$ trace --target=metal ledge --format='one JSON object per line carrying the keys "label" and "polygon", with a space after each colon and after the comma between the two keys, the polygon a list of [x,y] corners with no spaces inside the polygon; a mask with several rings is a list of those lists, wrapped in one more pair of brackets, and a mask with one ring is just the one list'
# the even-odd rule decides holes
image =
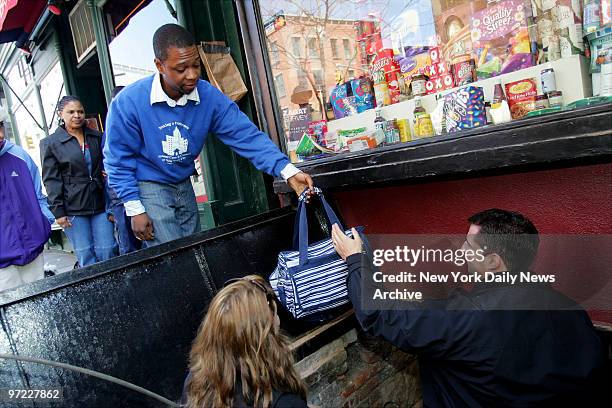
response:
{"label": "metal ledge", "polygon": [[[401,144],[300,163],[298,167],[312,176],[316,186],[327,189],[354,187],[362,187],[375,184],[401,182],[416,182],[445,177],[471,177],[494,172],[498,174],[546,167],[584,165],[612,161],[612,104],[601,105],[512,122],[497,126],[489,126]],[[287,193],[291,191],[282,180],[274,180],[275,193]]]}

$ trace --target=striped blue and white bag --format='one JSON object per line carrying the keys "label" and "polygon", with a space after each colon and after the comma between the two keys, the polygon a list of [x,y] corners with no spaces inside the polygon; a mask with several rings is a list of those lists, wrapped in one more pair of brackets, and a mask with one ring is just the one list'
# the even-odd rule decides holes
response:
{"label": "striped blue and white bag", "polygon": [[[279,254],[277,266],[269,278],[270,283],[279,300],[295,318],[302,318],[338,307],[348,303],[347,283],[347,263],[337,254],[330,237],[308,246],[308,226],[306,213],[305,194],[301,194],[299,201],[294,232],[294,245],[297,244],[297,250],[284,251]],[[336,223],[344,230],[338,218],[325,199],[320,189],[315,188],[315,192],[319,197],[331,226]],[[345,230],[346,236],[352,236],[351,230]],[[356,227],[357,231],[362,232],[364,227]]]}

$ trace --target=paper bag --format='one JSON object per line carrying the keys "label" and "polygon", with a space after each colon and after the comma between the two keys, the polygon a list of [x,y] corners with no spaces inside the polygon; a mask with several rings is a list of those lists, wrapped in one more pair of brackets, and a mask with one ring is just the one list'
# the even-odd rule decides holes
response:
{"label": "paper bag", "polygon": [[209,82],[232,100],[237,101],[243,97],[248,91],[240,73],[230,53],[230,48],[225,46],[225,42],[215,41],[213,42],[202,42],[198,47],[199,53],[207,74]]}

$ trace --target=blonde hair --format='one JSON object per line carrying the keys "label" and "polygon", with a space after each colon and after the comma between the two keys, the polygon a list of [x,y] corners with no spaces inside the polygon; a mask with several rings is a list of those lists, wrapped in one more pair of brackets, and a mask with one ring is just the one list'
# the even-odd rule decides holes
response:
{"label": "blonde hair", "polygon": [[219,291],[210,304],[206,315],[198,331],[190,352],[190,378],[187,384],[187,406],[191,408],[211,407],[220,408],[233,406],[234,387],[239,379],[242,385],[242,395],[245,401],[251,403],[256,407],[268,408],[271,404],[273,390],[295,393],[305,399],[306,395],[305,386],[293,367],[293,357],[288,347],[288,340],[275,329],[276,306],[272,289],[264,279],[255,275],[250,275],[233,283]]}

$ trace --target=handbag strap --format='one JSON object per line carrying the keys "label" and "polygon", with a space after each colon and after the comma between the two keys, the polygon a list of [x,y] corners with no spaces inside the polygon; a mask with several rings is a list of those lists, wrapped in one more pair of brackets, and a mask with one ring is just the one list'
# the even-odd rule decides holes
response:
{"label": "handbag strap", "polygon": [[[308,261],[308,231],[307,212],[305,200],[301,200],[299,203],[298,210],[296,216],[297,220],[299,220],[298,237],[299,261],[299,265],[305,265]],[[330,225],[337,224],[344,232],[344,229],[337,216],[329,204],[320,190],[314,192],[319,196],[319,197],[324,209]],[[294,238],[295,236],[295,229],[294,231]]]}

